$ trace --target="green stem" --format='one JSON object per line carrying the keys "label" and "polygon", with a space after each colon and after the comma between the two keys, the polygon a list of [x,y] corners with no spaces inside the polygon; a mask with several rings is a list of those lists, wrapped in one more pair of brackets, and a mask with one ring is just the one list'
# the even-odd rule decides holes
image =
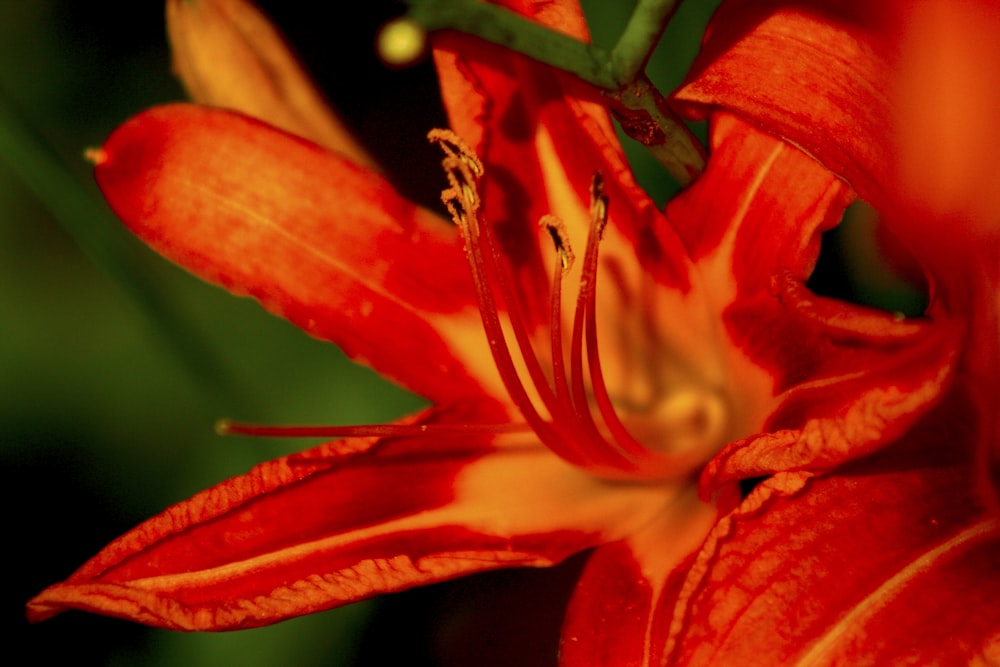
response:
{"label": "green stem", "polygon": [[610,53],[611,68],[617,81],[624,85],[634,81],[640,76],[674,13],[679,5],[679,0],[639,0],[620,38]]}
{"label": "green stem", "polygon": [[618,83],[610,70],[610,60],[606,51],[544,27],[504,8],[475,0],[408,0],[409,9],[407,17],[428,31],[453,29],[505,47],[540,62],[574,74],[579,78],[602,89],[615,89]]}
{"label": "green stem", "polygon": [[682,187],[687,185],[703,171],[706,163],[706,152],[697,139],[670,108],[668,103],[644,75],[617,90],[604,93],[610,102],[609,107],[627,135],[643,144]]}

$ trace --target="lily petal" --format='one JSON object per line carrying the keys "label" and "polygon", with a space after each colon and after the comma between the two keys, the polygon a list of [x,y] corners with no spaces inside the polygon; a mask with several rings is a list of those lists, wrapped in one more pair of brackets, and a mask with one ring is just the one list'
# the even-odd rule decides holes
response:
{"label": "lily petal", "polygon": [[[996,137],[993,119],[1000,108],[994,68],[1000,31],[1000,12],[990,3],[909,2],[901,1],[877,5],[858,1],[808,0],[793,3],[753,0],[733,0],[722,5],[713,20],[702,51],[686,82],[675,94],[674,101],[691,115],[704,117],[714,108],[725,108],[773,134],[799,146],[850,182],[861,197],[884,209],[887,197],[924,201],[931,224],[959,211],[975,221],[972,236],[997,228],[998,213],[995,181],[988,176]],[[926,227],[926,221],[910,220],[909,228]],[[932,243],[949,234],[940,229]]]}
{"label": "lily petal", "polygon": [[878,206],[884,195],[884,185],[893,181],[892,134],[885,127],[891,116],[889,52],[876,23],[880,16],[870,3],[818,0],[791,3],[768,0],[735,0],[721,4],[686,82],[673,96],[674,103],[694,117],[705,117],[714,109],[723,108],[819,158],[829,169],[846,179],[862,198]]}
{"label": "lily petal", "polygon": [[291,321],[313,335],[339,344],[345,352],[428,399],[441,401],[469,394],[505,396],[488,351],[458,234],[432,214],[401,198],[383,178],[317,146],[238,114],[187,105],[172,105],[141,113],[117,129],[98,153],[95,176],[112,208],[133,232],[171,260],[203,278],[237,294],[253,296],[269,310]]}
{"label": "lily petal", "polygon": [[839,178],[796,147],[758,129],[736,115],[726,112],[716,112],[711,115],[711,162],[699,180],[667,205],[665,213],[701,274],[707,278],[705,289],[711,291],[717,303],[726,303],[768,289],[773,276],[786,271],[802,282],[809,277],[819,254],[821,233],[835,226],[855,195]]}
{"label": "lily petal", "polygon": [[194,102],[241,112],[333,150],[364,166],[375,167],[374,160],[355,139],[316,89],[281,36],[267,18],[251,3],[244,0],[168,0],[166,7],[167,26],[172,48],[175,69]]}
{"label": "lily petal", "polygon": [[666,664],[691,666],[727,664],[770,665],[861,664],[992,664],[1000,655],[1000,523],[995,487],[978,473],[976,457],[987,433],[969,398],[956,390],[899,444],[819,478],[803,473],[781,473],[762,483],[735,513],[719,522],[682,582],[672,617],[659,619],[672,633]]}
{"label": "lily petal", "polygon": [[[893,2],[892,10],[906,29],[902,35],[896,103],[899,182],[895,184],[900,205],[888,222],[905,231],[909,245],[935,278],[934,311],[961,313],[969,322],[964,363],[965,371],[977,379],[980,400],[995,401],[1000,388],[997,370],[1000,366],[1000,219],[1000,200],[994,163],[1000,132],[995,119],[1000,115],[1000,88],[995,63],[1000,56],[1000,9],[992,3],[952,3],[930,0],[918,3]],[[995,426],[994,444],[1000,457],[1000,419]]]}
{"label": "lily petal", "polygon": [[[560,650],[560,666],[567,667],[598,665],[623,665],[649,667],[659,665],[667,637],[666,630],[653,622],[662,612],[658,611],[663,602],[674,598],[668,587],[671,573],[678,568],[684,570],[718,518],[717,506],[699,501],[691,488],[686,493],[678,495],[670,507],[640,531],[623,540],[598,547],[588,561],[570,603],[563,629]],[[614,632],[595,631],[594,628],[614,628]]]}
{"label": "lily petal", "polygon": [[712,114],[712,156],[705,174],[667,206],[666,215],[680,235],[698,270],[699,286],[723,321],[718,347],[723,350],[731,389],[735,441],[707,466],[703,480],[705,494],[724,482],[766,475],[781,470],[826,469],[888,443],[906,431],[942,394],[957,362],[957,348],[964,331],[956,320],[898,319],[895,315],[813,295],[805,286],[819,252],[821,233],[836,224],[854,193],[832,172],[799,149],[729,113]]}
{"label": "lily petal", "polygon": [[[676,491],[658,486],[626,488],[591,477],[562,461],[532,439],[495,446],[481,439],[451,436],[433,443],[426,437],[396,440],[346,440],[261,465],[173,507],[116,540],[64,582],[47,589],[28,604],[32,620],[41,620],[68,609],[84,609],[173,629],[222,630],[257,626],[359,600],[374,595],[500,567],[549,565],[609,539],[617,539],[651,519],[649,507],[664,507]],[[447,416],[426,414],[420,422],[447,423]]]}
{"label": "lily petal", "polygon": [[[990,63],[1000,34],[1000,15],[989,3],[893,2],[872,9],[870,3],[811,0],[791,4],[738,0],[724,4],[713,21],[702,54],[675,100],[692,115],[706,115],[714,108],[725,107],[755,125],[802,148],[851,184],[860,196],[877,207],[885,223],[928,272],[931,300],[927,313],[931,323],[965,318],[962,370],[978,376],[984,397],[996,395],[995,366],[1000,314],[998,244],[995,188],[984,165],[992,160],[994,113],[1000,107]],[[959,341],[962,335],[950,322],[939,335]]]}

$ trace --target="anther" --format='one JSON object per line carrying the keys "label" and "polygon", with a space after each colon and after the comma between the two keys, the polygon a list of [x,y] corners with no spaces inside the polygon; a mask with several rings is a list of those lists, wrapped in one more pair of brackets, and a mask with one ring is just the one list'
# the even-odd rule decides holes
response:
{"label": "anther", "polygon": [[599,171],[595,173],[592,179],[590,191],[591,195],[591,205],[590,209],[591,213],[592,225],[599,241],[602,237],[608,221],[608,198],[603,189],[603,178]]}
{"label": "anther", "polygon": [[575,256],[569,242],[568,233],[562,220],[556,216],[549,214],[542,217],[539,221],[539,226],[544,227],[548,232],[550,236],[561,263],[563,273],[569,272],[575,260]]}
{"label": "anther", "polygon": [[454,158],[467,166],[475,177],[480,177],[483,173],[483,166],[475,152],[455,133],[448,129],[436,128],[428,132],[428,140],[439,145],[445,153],[447,158]]}
{"label": "anther", "polygon": [[428,140],[439,145],[445,154],[442,164],[450,187],[442,192],[441,198],[454,221],[458,225],[468,221],[476,215],[480,202],[476,186],[478,179],[483,174],[483,167],[477,156],[459,136],[447,129],[433,129],[428,134]]}

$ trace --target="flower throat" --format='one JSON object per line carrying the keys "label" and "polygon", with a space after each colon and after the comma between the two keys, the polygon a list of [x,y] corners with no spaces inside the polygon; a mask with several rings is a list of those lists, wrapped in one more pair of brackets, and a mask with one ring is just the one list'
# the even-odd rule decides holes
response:
{"label": "flower throat", "polygon": [[464,239],[464,250],[471,270],[483,325],[494,362],[511,400],[525,418],[523,423],[465,424],[395,424],[335,426],[268,426],[219,421],[218,433],[286,437],[460,437],[464,435],[531,432],[563,460],[608,478],[662,477],[688,474],[693,467],[687,456],[667,454],[645,446],[631,435],[616,412],[602,373],[597,337],[596,282],[600,243],[608,220],[608,201],[599,172],[594,175],[590,190],[590,223],[567,349],[563,324],[563,282],[576,262],[564,223],[554,215],[544,215],[538,224],[552,240],[555,250],[550,291],[549,349],[543,357],[537,353],[494,227],[482,218],[478,183],[485,170],[475,153],[453,131],[437,129],[427,135],[446,154],[442,162],[449,185],[441,198]]}

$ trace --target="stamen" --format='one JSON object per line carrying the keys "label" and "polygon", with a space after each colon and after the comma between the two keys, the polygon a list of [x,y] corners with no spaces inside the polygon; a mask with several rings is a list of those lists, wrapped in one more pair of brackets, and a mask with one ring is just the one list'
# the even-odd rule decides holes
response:
{"label": "stamen", "polygon": [[[588,254],[588,262],[584,267],[584,271],[587,276],[585,331],[588,362],[595,402],[604,421],[621,453],[631,459],[648,453],[647,449],[633,438],[622,423],[615,410],[607,390],[601,367],[596,327],[596,275],[600,243],[607,225],[608,217],[608,199],[603,190],[603,180],[600,173],[595,173],[591,186],[591,221],[590,238],[594,240],[592,256]],[[592,244],[588,243],[588,253]]]}
{"label": "stamen", "polygon": [[477,220],[474,224],[477,232],[485,242],[486,250],[484,254],[485,266],[494,283],[498,287],[509,317],[511,326],[520,354],[526,365],[530,378],[550,416],[557,420],[560,414],[559,405],[554,399],[554,394],[545,375],[528,334],[528,328],[520,304],[521,302],[505,269],[498,239],[492,226]]}
{"label": "stamen", "polygon": [[[596,352],[596,331],[592,334],[588,331],[596,320],[596,280],[599,255],[599,247],[607,222],[608,201],[603,192],[603,181],[600,173],[595,173],[591,186],[591,223],[577,298],[571,342],[571,393],[576,414],[583,430],[589,434],[591,443],[607,462],[619,469],[630,470],[635,469],[635,455],[645,453],[643,446],[622,448],[620,438],[623,434],[629,444],[636,442],[623,430],[612,426],[620,423],[605,389],[599,358]],[[588,359],[588,367],[599,411],[614,440],[610,442],[602,435],[591,412],[590,401],[585,383],[583,365],[585,348]],[[607,411],[613,416],[609,421]]]}
{"label": "stamen", "polygon": [[[565,370],[555,374],[555,364],[561,364],[561,324],[559,328],[559,354],[553,353],[553,369],[557,383],[562,379],[562,388],[557,384],[554,396],[528,337],[517,297],[504,270],[499,244],[492,227],[475,220],[476,232],[480,230],[487,247],[485,259],[507,305],[513,331],[533,384],[552,420],[552,424],[561,437],[558,441],[546,444],[569,460],[570,453],[580,459],[576,462],[608,472],[634,470],[634,460],[612,445],[602,436],[591,413],[582,370],[582,332],[580,339],[580,365],[574,372],[574,386],[579,389],[570,393],[565,382]],[[593,221],[588,247],[590,270],[584,265],[585,282],[589,287],[588,307],[593,310],[598,253],[597,249],[607,222],[607,199],[603,194],[600,173],[595,175],[592,187],[593,197],[592,205]],[[568,233],[554,215],[540,221],[549,231],[557,246],[559,268],[568,270],[575,259],[568,241]],[[553,282],[560,289],[553,306],[561,304],[561,279]],[[587,314],[585,309],[580,311],[581,318]],[[574,331],[584,331],[575,324]],[[555,316],[561,323],[561,312]],[[588,293],[582,285],[581,292]]]}
{"label": "stamen", "polygon": [[442,192],[441,198],[454,221],[458,224],[458,220],[475,215],[480,203],[475,184],[476,179],[483,173],[483,167],[473,151],[453,132],[441,129],[433,129],[428,134],[428,139],[441,147],[445,154],[445,158],[442,162],[450,187]]}
{"label": "stamen", "polygon": [[591,233],[596,233],[597,241],[601,241],[608,222],[608,197],[604,194],[603,187],[603,178],[600,172],[595,172],[592,180],[590,189],[591,197],[591,204],[590,208],[591,216]]}
{"label": "stamen", "polygon": [[[572,383],[567,378],[563,356],[561,303],[562,299],[562,278],[569,270],[575,259],[569,244],[568,234],[562,221],[554,216],[545,216],[539,223],[549,231],[556,247],[557,257],[554,267],[551,294],[551,319],[550,328],[553,372],[557,402],[568,407],[563,411],[573,431],[571,435],[577,443],[579,449],[586,453],[591,464],[610,467],[617,470],[630,470],[633,464],[609,451],[608,444],[600,432],[592,416],[584,380],[582,363],[583,337],[578,318],[574,325],[574,331],[578,332],[571,346],[574,364]],[[606,223],[606,205],[594,215],[602,215]],[[577,317],[585,317],[585,311],[578,308]],[[593,259],[596,273],[596,255]],[[588,250],[592,247],[588,242]],[[588,275],[584,267],[584,275]]]}
{"label": "stamen", "polygon": [[557,255],[554,265],[552,283],[550,291],[550,343],[556,399],[561,404],[570,401],[564,360],[561,305],[562,301],[562,280],[574,263],[575,257],[570,246],[567,231],[562,220],[555,216],[546,215],[538,223],[546,228],[553,240]]}
{"label": "stamen", "polygon": [[575,414],[579,425],[591,444],[597,445],[590,448],[598,452],[604,453],[606,449],[601,435],[591,413],[588,394],[585,382],[583,361],[584,357],[584,323],[588,301],[586,297],[588,290],[588,284],[592,282],[596,269],[595,241],[593,234],[589,235],[577,298],[570,344],[570,379],[569,390]]}
{"label": "stamen", "polygon": [[[442,163],[451,187],[442,193],[442,199],[465,238],[465,252],[472,272],[484,328],[494,361],[512,400],[539,437],[552,450],[570,462],[583,463],[580,454],[572,449],[572,440],[561,432],[558,406],[527,338],[526,328],[511,287],[499,265],[499,250],[488,224],[480,226],[478,212],[480,201],[475,187],[477,178],[483,172],[481,163],[468,146],[455,134],[447,130],[435,129],[427,137],[440,145],[446,156]],[[544,420],[525,390],[508,347],[493,293],[495,285],[508,306],[507,310],[518,346],[533,382],[554,423]],[[479,249],[486,245],[486,253]]]}
{"label": "stamen", "polygon": [[[273,426],[220,420],[215,426],[218,434],[270,437],[365,438],[461,437],[533,432],[554,454],[595,474],[611,477],[658,474],[666,470],[692,469],[650,450],[635,438],[624,425],[607,390],[600,359],[597,331],[596,284],[601,243],[608,221],[608,202],[600,173],[595,174],[591,185],[590,224],[580,275],[569,345],[569,369],[566,364],[563,333],[562,282],[576,264],[565,224],[555,215],[544,215],[538,224],[547,231],[555,250],[552,274],[549,333],[551,377],[547,376],[531,338],[522,305],[494,228],[480,217],[479,179],[484,167],[472,150],[455,134],[447,130],[434,130],[427,136],[440,145],[445,155],[442,162],[449,185],[441,197],[464,239],[464,251],[471,270],[482,322],[493,359],[511,401],[520,410],[525,422],[512,423],[374,424],[363,425]],[[514,356],[514,345],[524,365],[519,368]],[[687,420],[694,410],[685,410],[681,416]],[[507,315],[508,322],[501,321],[501,307]]]}
{"label": "stamen", "polygon": [[301,437],[334,438],[363,437],[402,437],[424,435],[447,436],[458,436],[474,434],[500,434],[526,432],[531,430],[530,424],[522,423],[475,424],[450,423],[442,424],[383,424],[361,425],[281,426],[243,423],[221,418],[215,425],[215,430],[218,435],[237,435],[261,437],[282,437],[297,438]]}

